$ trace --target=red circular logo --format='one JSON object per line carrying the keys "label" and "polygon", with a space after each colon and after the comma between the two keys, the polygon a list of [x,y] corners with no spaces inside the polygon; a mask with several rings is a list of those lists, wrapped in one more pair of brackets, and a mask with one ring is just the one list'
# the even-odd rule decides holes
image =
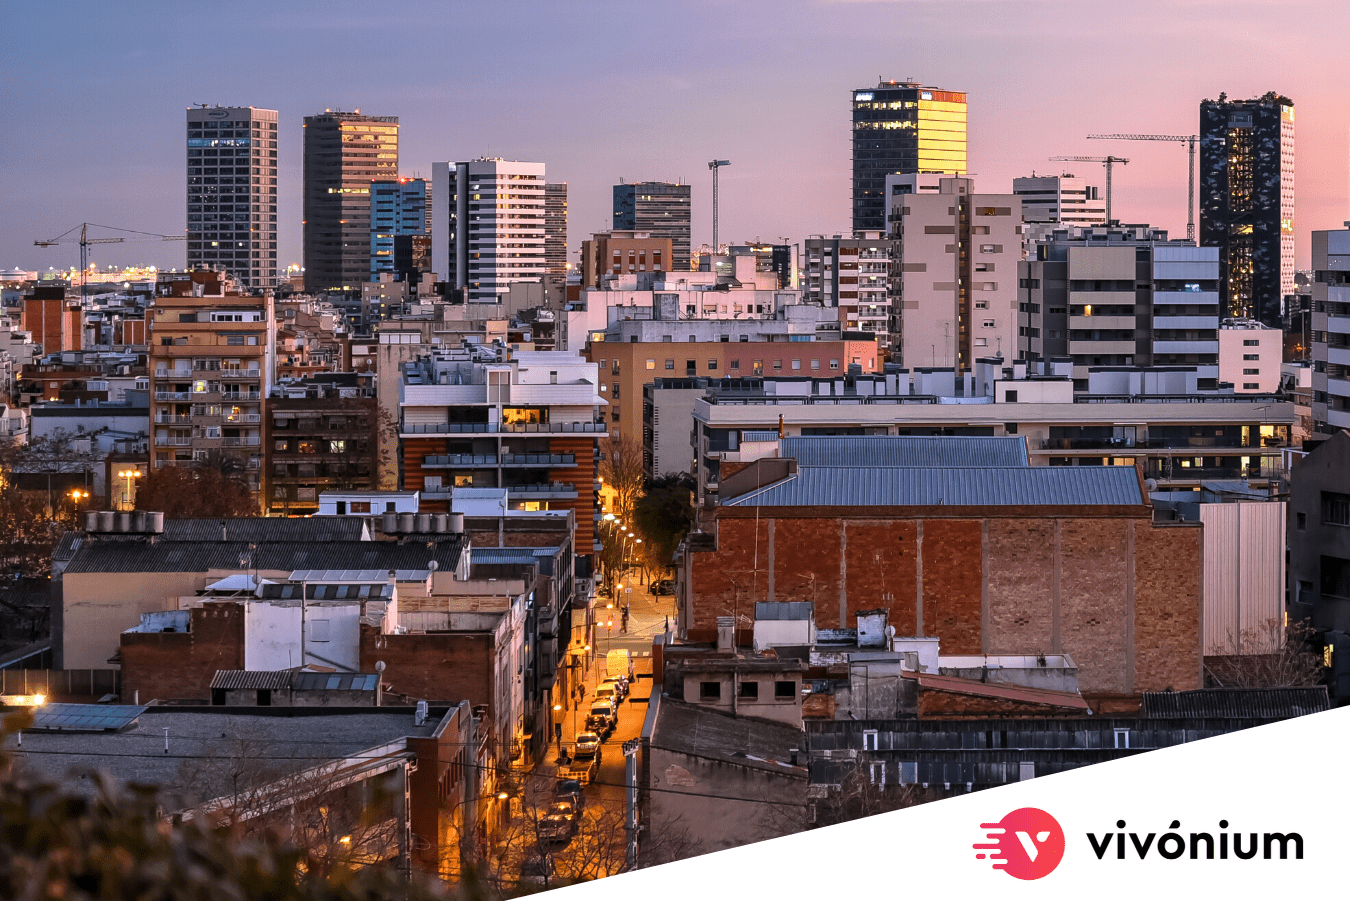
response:
{"label": "red circular logo", "polygon": [[1037,808],[1028,807],[1012,811],[996,823],[981,823],[981,828],[987,831],[987,842],[974,843],[977,859],[989,859],[994,868],[1003,870],[1013,877],[1024,880],[1034,880],[1044,877],[1055,869],[1062,859],[1065,849],[1065,836],[1059,823],[1048,813]]}

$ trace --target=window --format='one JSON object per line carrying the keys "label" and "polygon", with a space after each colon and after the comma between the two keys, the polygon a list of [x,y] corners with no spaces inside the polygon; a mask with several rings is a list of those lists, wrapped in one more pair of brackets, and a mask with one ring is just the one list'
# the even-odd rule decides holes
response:
{"label": "window", "polygon": [[1322,513],[1322,520],[1323,524],[1350,526],[1350,495],[1340,493],[1323,491],[1321,495]]}
{"label": "window", "polygon": [[367,501],[353,501],[350,505],[350,509],[353,514],[369,514],[371,511],[371,502]]}
{"label": "window", "polygon": [[795,359],[791,361],[792,367],[791,365],[792,370],[797,371],[801,370],[801,360]]}
{"label": "window", "polygon": [[838,370],[840,367],[840,363],[838,359],[831,359],[830,362],[830,370]]}
{"label": "window", "polygon": [[775,699],[780,700],[795,700],[798,694],[795,681],[787,680],[775,681]]}
{"label": "window", "polygon": [[675,367],[675,363],[673,359],[666,359],[664,362],[664,366],[665,370],[669,371],[673,371]]}
{"label": "window", "polygon": [[1243,354],[1243,361],[1259,361],[1260,357],[1259,354]]}
{"label": "window", "polygon": [[751,700],[757,700],[759,695],[759,683],[754,681],[744,681],[739,684],[738,691],[738,697],[742,699]]}
{"label": "window", "polygon": [[754,374],[762,374],[763,370],[763,360],[752,360],[752,367]]}
{"label": "window", "polygon": [[820,370],[820,361],[817,359],[812,359],[810,362],[810,366],[811,370]]}
{"label": "window", "polygon": [[646,359],[646,370],[655,370],[655,359]]}
{"label": "window", "polygon": [[878,751],[878,732],[875,730],[868,730],[863,732],[863,741],[862,750],[867,751]]}
{"label": "window", "polygon": [[869,763],[869,778],[872,785],[885,786],[885,762],[875,761]]}
{"label": "window", "polygon": [[266,706],[271,706],[272,702],[272,690],[258,689],[256,692],[256,704],[261,707]]}
{"label": "window", "polygon": [[1257,368],[1244,368],[1243,373],[1245,375],[1259,375],[1261,371]]}
{"label": "window", "polygon": [[732,371],[739,371],[740,367],[740,362],[738,359],[734,359],[729,362],[729,369]]}
{"label": "window", "polygon": [[1298,531],[1306,531],[1306,514],[1301,512],[1296,514],[1296,527]]}
{"label": "window", "polygon": [[685,367],[688,373],[692,374],[696,372],[696,360],[686,360]]}
{"label": "window", "polygon": [[1018,402],[1018,391],[1014,390],[1008,390],[1005,394],[1005,402],[1014,403]]}
{"label": "window", "polygon": [[1260,390],[1260,384],[1255,382],[1245,382],[1243,384],[1244,390]]}
{"label": "window", "polygon": [[721,696],[721,683],[716,681],[704,681],[700,683],[700,698],[704,700],[720,700]]}
{"label": "window", "polygon": [[1259,346],[1259,339],[1244,339],[1243,346]]}
{"label": "window", "polygon": [[995,320],[990,319],[982,320],[982,327],[987,328],[995,328]]}
{"label": "window", "polygon": [[245,343],[243,335],[227,335],[226,344],[230,346],[243,346]]}
{"label": "window", "polygon": [[1114,728],[1114,747],[1117,749],[1130,749],[1130,730],[1127,728]]}
{"label": "window", "polygon": [[708,371],[716,371],[718,368],[718,360],[714,358],[710,358],[708,361]]}
{"label": "window", "polygon": [[776,359],[773,364],[773,369],[776,371],[782,371],[782,359]]}
{"label": "window", "polygon": [[310,621],[310,640],[314,642],[326,642],[330,641],[330,620],[326,619],[314,619]]}

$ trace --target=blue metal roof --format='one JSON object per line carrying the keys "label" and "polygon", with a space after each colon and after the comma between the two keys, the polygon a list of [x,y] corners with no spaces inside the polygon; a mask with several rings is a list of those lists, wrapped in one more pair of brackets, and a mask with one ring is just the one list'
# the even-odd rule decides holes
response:
{"label": "blue metal roof", "polygon": [[534,564],[539,557],[551,557],[557,553],[557,548],[507,547],[470,547],[470,565]]}
{"label": "blue metal roof", "polygon": [[998,468],[876,468],[815,466],[800,469],[796,475],[741,497],[723,501],[725,506],[914,506],[944,505],[975,506],[1023,505],[1030,506],[1141,505],[1143,500],[1135,468],[1102,466]]}
{"label": "blue metal roof", "polygon": [[1019,436],[801,436],[781,439],[779,456],[795,458],[800,466],[941,468],[987,467],[1028,467],[1029,462],[1024,438]]}

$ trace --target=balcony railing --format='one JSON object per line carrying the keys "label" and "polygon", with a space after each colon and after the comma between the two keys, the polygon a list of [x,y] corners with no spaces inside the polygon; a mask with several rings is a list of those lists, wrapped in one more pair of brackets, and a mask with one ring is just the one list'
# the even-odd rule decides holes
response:
{"label": "balcony railing", "polygon": [[230,447],[248,447],[259,446],[261,442],[260,437],[226,437],[222,439],[223,446]]}
{"label": "balcony railing", "polygon": [[157,436],[154,443],[158,447],[188,447],[192,446],[193,439],[190,437],[171,437]]}
{"label": "balcony railing", "polygon": [[260,424],[262,418],[260,414],[252,413],[246,414],[225,414],[222,420],[227,423]]}
{"label": "balcony railing", "polygon": [[159,401],[188,401],[192,399],[192,392],[156,391],[155,395],[155,399]]}
{"label": "balcony railing", "polygon": [[452,454],[450,455],[429,455],[425,457],[423,463],[423,467],[497,467],[499,458],[495,455]]}
{"label": "balcony railing", "polygon": [[604,423],[592,422],[562,422],[558,423],[408,423],[403,425],[400,430],[403,434],[413,435],[422,434],[486,434],[509,433],[536,433],[555,434],[578,433],[606,433],[607,427]]}
{"label": "balcony railing", "polygon": [[218,377],[222,379],[247,379],[256,380],[261,378],[261,371],[257,369],[223,369],[218,372]]}
{"label": "balcony railing", "polygon": [[507,486],[508,495],[519,495],[529,497],[568,498],[577,498],[578,494],[576,487],[570,483],[554,482],[553,483],[518,486]]}
{"label": "balcony railing", "polygon": [[193,422],[192,417],[184,415],[158,414],[154,420],[156,424],[181,425],[187,425]]}
{"label": "balcony railing", "polygon": [[503,454],[500,462],[504,466],[572,466],[576,465],[575,455],[571,454]]}

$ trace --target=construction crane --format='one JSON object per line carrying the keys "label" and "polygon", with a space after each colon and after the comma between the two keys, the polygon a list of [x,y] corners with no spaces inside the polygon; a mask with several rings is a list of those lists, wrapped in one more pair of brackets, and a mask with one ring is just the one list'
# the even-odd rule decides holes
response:
{"label": "construction crane", "polygon": [[1188,144],[1189,168],[1187,218],[1187,240],[1196,243],[1196,236],[1194,212],[1195,208],[1196,147],[1199,135],[1178,136],[1174,135],[1118,134],[1089,134],[1088,139],[1150,141],[1184,143]]}
{"label": "construction crane", "polygon": [[714,257],[719,253],[718,236],[718,173],[720,168],[731,164],[729,160],[713,160],[707,164],[713,175],[713,234],[712,253]]}
{"label": "construction crane", "polygon": [[1105,194],[1106,208],[1105,206],[1106,219],[1108,223],[1113,222],[1112,211],[1112,168],[1115,163],[1127,166],[1129,159],[1111,156],[1102,157],[1082,156],[1058,156],[1050,158],[1051,161],[1066,161],[1104,163],[1106,181]]}
{"label": "construction crane", "polygon": [[[165,241],[186,240],[189,235],[166,235],[100,225],[86,222],[74,227],[52,239],[34,241],[35,246],[46,247],[63,244],[78,243],[80,248],[80,279],[81,297],[85,297],[88,262],[88,246],[94,244],[122,243],[130,239],[123,237],[89,238],[87,232],[89,227],[118,231],[147,238],[155,238]],[[79,233],[78,239],[69,236],[78,229]]]}

